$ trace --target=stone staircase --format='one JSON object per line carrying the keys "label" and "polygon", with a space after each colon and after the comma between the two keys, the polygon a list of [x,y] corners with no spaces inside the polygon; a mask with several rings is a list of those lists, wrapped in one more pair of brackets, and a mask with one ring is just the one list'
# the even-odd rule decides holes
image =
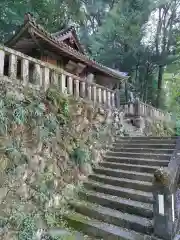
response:
{"label": "stone staircase", "polygon": [[106,154],[103,161],[98,166],[94,168],[93,174],[91,174],[86,182],[84,182],[83,187],[79,193],[80,201],[72,201],[70,204],[75,211],[73,214],[67,216],[70,225],[95,239],[116,240],[138,240],[157,239],[152,237],[153,235],[153,201],[152,186],[153,174],[156,169],[162,166],[167,166],[175,146],[176,138],[140,137],[125,137],[116,141],[111,148]]}
{"label": "stone staircase", "polygon": [[123,121],[123,125],[122,123],[124,131],[126,134],[127,135],[131,137],[141,137],[139,136],[143,137],[144,135],[143,131],[139,128],[136,128],[138,127],[132,125],[131,119],[129,118],[124,117]]}

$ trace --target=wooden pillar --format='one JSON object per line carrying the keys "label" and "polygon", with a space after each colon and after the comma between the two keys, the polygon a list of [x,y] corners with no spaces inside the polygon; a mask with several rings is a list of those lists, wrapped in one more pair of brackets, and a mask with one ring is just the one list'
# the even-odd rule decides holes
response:
{"label": "wooden pillar", "polygon": [[60,91],[63,93],[65,93],[66,85],[66,78],[65,74],[61,74],[60,85]]}
{"label": "wooden pillar", "polygon": [[112,102],[112,106],[114,109],[115,105],[115,93],[113,92],[111,94]]}
{"label": "wooden pillar", "polygon": [[93,85],[92,88],[92,96],[94,103],[96,103],[97,97],[97,89],[96,85]]}
{"label": "wooden pillar", "polygon": [[103,102],[105,106],[107,102],[107,90],[105,88],[103,91]]}
{"label": "wooden pillar", "polygon": [[100,88],[98,88],[97,93],[97,99],[98,103],[101,103],[102,101],[102,89]]}
{"label": "wooden pillar", "polygon": [[0,76],[3,76],[4,74],[4,64],[5,58],[5,54],[4,50],[0,50]]}
{"label": "wooden pillar", "polygon": [[68,76],[67,81],[67,88],[68,94],[73,95],[73,80],[71,76]]}
{"label": "wooden pillar", "polygon": [[15,79],[17,76],[17,56],[13,54],[10,54],[9,59],[9,77]]}
{"label": "wooden pillar", "polygon": [[90,84],[87,89],[88,95],[88,100],[92,100],[92,88]]}
{"label": "wooden pillar", "polygon": [[82,81],[80,83],[80,97],[85,98],[86,88],[86,83]]}
{"label": "wooden pillar", "polygon": [[53,85],[58,86],[59,85],[58,78],[58,73],[56,71],[52,71],[52,84],[55,84]]}
{"label": "wooden pillar", "polygon": [[[33,73],[33,83],[37,85],[42,86],[42,72],[41,68],[39,64],[35,64],[34,66]],[[45,81],[44,77],[45,77],[43,74],[43,81]]]}
{"label": "wooden pillar", "polygon": [[111,107],[111,92],[109,91],[108,90],[107,95],[108,106]]}
{"label": "wooden pillar", "polygon": [[80,91],[79,90],[79,80],[77,79],[75,79],[75,97],[78,98],[79,96]]}
{"label": "wooden pillar", "polygon": [[49,68],[45,67],[43,70],[43,84],[42,84],[45,91],[49,88],[50,82],[50,76],[49,72],[50,72]]}
{"label": "wooden pillar", "polygon": [[26,59],[22,59],[21,62],[21,77],[23,85],[27,86],[26,85],[28,84],[29,80],[29,61]]}

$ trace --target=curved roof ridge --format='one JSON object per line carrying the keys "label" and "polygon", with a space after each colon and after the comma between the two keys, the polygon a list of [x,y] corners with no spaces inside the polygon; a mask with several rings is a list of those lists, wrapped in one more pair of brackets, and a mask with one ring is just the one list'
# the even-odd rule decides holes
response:
{"label": "curved roof ridge", "polygon": [[55,37],[61,36],[70,32],[73,30],[75,30],[74,26],[72,25],[70,26],[69,26],[57,32],[51,34],[55,36],[57,36]]}
{"label": "curved roof ridge", "polygon": [[[60,47],[62,47],[63,51],[67,51],[70,53],[74,54],[75,57],[77,57],[83,61],[88,62],[88,60],[92,67],[94,66],[97,69],[102,71],[107,74],[110,74],[111,76],[115,76],[122,79],[126,79],[130,77],[126,76],[125,76],[120,72],[118,72],[114,69],[109,68],[99,63],[87,55],[78,51],[70,46],[64,42],[59,40],[57,36],[55,34],[51,33],[50,33],[41,25],[36,23],[36,20],[31,13],[27,12],[25,15],[24,27],[30,26],[34,28],[36,31],[40,31],[44,36],[48,38]],[[71,31],[72,31],[74,27],[72,26],[73,27]],[[75,33],[76,35],[76,32]]]}

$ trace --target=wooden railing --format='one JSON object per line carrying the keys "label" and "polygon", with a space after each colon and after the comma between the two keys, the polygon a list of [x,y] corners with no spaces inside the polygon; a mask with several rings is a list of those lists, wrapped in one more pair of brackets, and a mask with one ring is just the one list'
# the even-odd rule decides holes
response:
{"label": "wooden railing", "polygon": [[162,121],[169,122],[173,119],[171,119],[171,114],[163,111],[152,106],[148,104],[142,102],[138,100],[134,101],[136,102],[131,102],[121,105],[124,111],[127,116],[136,116],[147,117],[151,119],[158,120]]}
{"label": "wooden railing", "polygon": [[56,85],[62,93],[66,92],[71,95],[73,95],[77,98],[83,98],[106,107],[113,108],[115,107],[115,92],[100,85],[94,84],[88,84],[85,79],[82,79],[74,75],[67,72],[60,68],[25,55],[21,53],[11,49],[4,46],[0,46],[0,76],[6,76],[12,81],[19,81],[22,85],[27,86],[32,86],[44,89],[46,91],[51,84]]}

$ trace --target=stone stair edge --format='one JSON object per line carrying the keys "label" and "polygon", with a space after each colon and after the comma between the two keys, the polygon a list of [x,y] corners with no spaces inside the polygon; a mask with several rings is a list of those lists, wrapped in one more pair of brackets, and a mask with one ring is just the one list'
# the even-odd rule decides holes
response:
{"label": "stone stair edge", "polygon": [[108,184],[100,183],[93,180],[87,180],[83,183],[88,184],[97,185],[103,188],[108,188],[108,187],[115,190],[127,191],[128,192],[133,191],[131,192],[135,191],[136,194],[141,195],[146,195],[150,197],[154,197],[153,196],[151,193],[139,190],[134,189],[132,188],[128,188],[115,186]]}
{"label": "stone stair edge", "polygon": [[109,212],[109,214],[112,216],[116,217],[120,217],[121,214],[121,218],[124,218],[132,222],[136,221],[142,225],[147,226],[151,226],[153,225],[153,221],[149,219],[139,216],[134,215],[132,214],[124,213],[118,210],[107,208],[109,207],[105,207],[98,204],[92,203],[82,200],[77,202],[73,201],[70,202],[70,205],[75,206],[83,207],[91,209],[94,211],[98,211],[100,208],[103,212],[103,210],[107,210],[107,211],[104,212],[107,213],[108,210]]}
{"label": "stone stair edge", "polygon": [[152,159],[136,158],[130,157],[116,156],[111,156],[106,155],[102,156],[106,159],[107,158],[111,159],[109,158],[120,159],[125,159],[129,160],[127,159],[134,160],[147,161],[151,161],[149,162],[153,161],[157,161],[162,162],[162,161],[166,162],[170,162],[168,160],[164,160]]}
{"label": "stone stair edge", "polygon": [[[95,232],[90,232],[93,231],[95,227],[95,229],[98,229],[98,233],[99,232],[97,237],[101,237],[105,240],[111,239],[118,240],[143,240],[145,239],[145,235],[131,230],[118,227],[110,224],[104,223],[103,223],[100,221],[92,218],[90,222],[84,215],[76,213],[75,213],[65,217],[69,219],[69,221],[78,221],[82,224],[88,226],[87,229],[84,225],[84,229],[86,229],[86,234],[88,230],[88,232],[89,236],[94,236]],[[108,237],[106,238],[103,237],[104,235]],[[90,231],[90,226],[93,229],[91,230]]]}
{"label": "stone stair edge", "polygon": [[94,167],[93,170],[110,170],[108,171],[123,173],[128,174],[132,174],[142,176],[147,176],[152,177],[155,175],[148,173],[145,172],[145,173],[128,170],[116,169],[101,167]]}
{"label": "stone stair edge", "polygon": [[141,209],[152,211],[153,209],[153,204],[147,203],[142,202],[129,199],[121,198],[122,197],[113,196],[108,194],[100,193],[96,193],[95,191],[85,190],[80,190],[80,194],[83,193],[81,194],[89,195],[93,195],[99,197],[103,199],[103,198],[114,202],[119,202],[117,203],[121,202],[126,205],[130,205],[130,206],[134,207],[143,208]]}
{"label": "stone stair edge", "polygon": [[135,167],[150,168],[154,169],[157,170],[155,169],[162,167],[160,165],[158,166],[159,165],[155,166],[151,166],[136,164],[125,163],[117,162],[119,163],[115,162],[113,162],[109,161],[111,162],[105,161],[103,162],[101,162],[101,164],[106,163],[111,164],[117,166],[115,165],[120,166],[124,166]]}
{"label": "stone stair edge", "polygon": [[165,153],[166,154],[160,153],[150,153],[136,152],[131,152],[133,153],[129,152],[120,152],[122,151],[116,152],[112,151],[108,150],[108,151],[105,155],[108,153],[108,154],[112,153],[119,154],[134,154],[139,155],[137,154],[142,155],[151,155],[149,156],[154,155],[163,156],[161,155],[165,156],[163,155],[170,156],[173,154],[169,154]]}
{"label": "stone stair edge", "polygon": [[101,178],[112,179],[112,180],[123,181],[131,182],[132,184],[132,182],[140,184],[144,184],[148,186],[152,186],[152,183],[150,182],[136,180],[132,179],[124,178],[120,178],[109,176],[107,176],[103,174],[92,174],[90,175],[89,176],[89,177],[93,176],[97,176]]}

